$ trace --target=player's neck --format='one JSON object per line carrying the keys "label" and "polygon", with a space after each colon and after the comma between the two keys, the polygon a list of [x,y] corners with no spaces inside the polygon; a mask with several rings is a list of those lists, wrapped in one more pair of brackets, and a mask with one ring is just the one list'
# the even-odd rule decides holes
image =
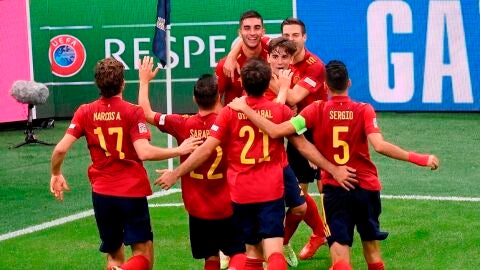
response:
{"label": "player's neck", "polygon": [[200,116],[204,116],[209,114],[214,113],[218,114],[223,107],[221,104],[222,103],[217,103],[214,107],[207,109],[205,109],[199,108],[198,113]]}
{"label": "player's neck", "polygon": [[305,47],[298,53],[298,54],[294,56],[292,63],[294,65],[299,62],[303,61],[303,60],[305,57],[306,52]]}
{"label": "player's neck", "polygon": [[247,59],[249,58],[256,57],[260,56],[262,50],[262,46],[260,44],[255,48],[250,48],[246,46],[243,46],[242,50]]}
{"label": "player's neck", "polygon": [[349,96],[348,93],[348,89],[346,90],[345,91],[340,93],[336,93],[332,91],[329,91],[330,96],[333,97],[337,96],[338,97],[344,96],[348,97]]}

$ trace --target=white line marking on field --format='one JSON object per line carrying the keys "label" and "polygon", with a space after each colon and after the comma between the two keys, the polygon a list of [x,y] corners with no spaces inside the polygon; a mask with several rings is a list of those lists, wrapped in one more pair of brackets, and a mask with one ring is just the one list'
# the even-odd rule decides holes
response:
{"label": "white line marking on field", "polygon": [[447,201],[466,202],[480,202],[480,198],[478,197],[467,197],[445,196],[439,196],[417,195],[381,195],[382,200],[383,199],[390,199],[411,200],[415,200],[436,201]]}
{"label": "white line marking on field", "polygon": [[[418,195],[381,195],[382,200],[383,199],[387,199],[408,200],[412,200],[433,201],[446,201],[467,202],[480,202],[480,197],[469,197],[447,196],[440,196]],[[321,194],[317,193],[310,193],[311,196],[318,196]]]}
{"label": "white line marking on field", "polygon": [[[0,242],[9,239],[13,238],[27,234],[43,230],[49,228],[57,226],[83,218],[93,216],[93,209],[85,211],[72,215],[47,222],[29,227],[19,230],[0,235]],[[180,189],[169,189],[171,190],[156,192],[152,195],[147,198],[149,199],[156,198],[166,196],[171,194],[180,192]]]}
{"label": "white line marking on field", "polygon": [[155,203],[153,204],[149,204],[150,209],[151,208],[168,207],[180,207],[184,205],[183,203],[165,203],[161,204]]}
{"label": "white line marking on field", "polygon": [[3,241],[12,238],[31,233],[43,230],[52,227],[67,223],[73,221],[83,218],[88,217],[93,215],[93,210],[89,210],[82,212],[69,216],[61,218],[51,221],[40,224],[16,231],[0,235],[0,241]]}
{"label": "white line marking on field", "polygon": [[[73,215],[61,218],[23,229],[1,235],[0,236],[0,242],[9,239],[57,226],[83,218],[88,217],[93,215],[93,210],[88,210]],[[415,195],[381,195],[382,199],[416,200],[427,201],[445,201],[468,202],[480,202],[480,197],[475,197],[437,196]],[[147,198],[150,199],[161,197],[180,192],[180,189],[169,189],[171,190],[157,192]],[[153,203],[148,206],[154,208],[161,207],[178,207],[183,206],[183,203],[167,203],[163,204]],[[319,193],[311,193],[310,196],[319,196]]]}

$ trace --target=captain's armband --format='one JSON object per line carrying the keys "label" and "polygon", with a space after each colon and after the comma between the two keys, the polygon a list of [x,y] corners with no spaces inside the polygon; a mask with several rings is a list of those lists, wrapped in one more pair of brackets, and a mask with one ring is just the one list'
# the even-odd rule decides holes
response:
{"label": "captain's armband", "polygon": [[299,115],[296,116],[290,119],[290,122],[293,126],[294,127],[297,134],[300,135],[307,131],[305,119],[303,116]]}

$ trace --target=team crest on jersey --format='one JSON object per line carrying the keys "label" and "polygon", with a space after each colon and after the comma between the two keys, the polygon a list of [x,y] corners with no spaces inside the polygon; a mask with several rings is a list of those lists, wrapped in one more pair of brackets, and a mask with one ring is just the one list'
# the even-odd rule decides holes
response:
{"label": "team crest on jersey", "polygon": [[70,77],[78,73],[83,67],[85,63],[86,59],[86,51],[84,46],[81,41],[77,38],[73,36],[69,35],[59,35],[54,37],[50,40],[49,55],[49,59],[51,66],[51,70],[54,75],[61,77]]}

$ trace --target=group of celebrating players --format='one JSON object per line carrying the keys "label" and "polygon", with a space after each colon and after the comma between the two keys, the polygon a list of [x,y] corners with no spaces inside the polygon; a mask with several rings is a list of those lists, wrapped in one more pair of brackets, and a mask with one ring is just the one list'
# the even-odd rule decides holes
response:
{"label": "group of celebrating players", "polygon": [[[182,197],[189,216],[190,240],[193,258],[205,260],[204,270],[221,269],[220,252],[229,257],[228,270],[286,269],[298,265],[297,257],[289,242],[302,219],[312,230],[309,241],[297,255],[302,261],[311,258],[322,245],[329,244],[331,260],[330,268],[335,270],[352,269],[349,252],[353,242],[354,228],[359,232],[369,270],[384,269],[379,242],[387,237],[388,233],[380,231],[379,217],[381,212],[380,193],[381,187],[376,168],[370,158],[368,147],[369,142],[377,152],[390,157],[437,169],[439,164],[438,158],[433,155],[410,152],[383,140],[373,107],[366,103],[352,101],[347,94],[351,84],[345,64],[337,59],[326,64],[304,47],[307,37],[305,24],[297,18],[288,18],[281,23],[281,37],[271,39],[266,37],[262,16],[251,9],[241,15],[238,32],[241,39],[226,57],[220,60],[215,70],[215,76],[204,74],[195,83],[193,95],[199,111],[193,115],[163,114],[152,110],[149,99],[149,83],[159,71],[152,58],[147,56],[139,63],[139,107],[122,100],[122,93],[125,86],[123,65],[113,58],[102,59],[95,68],[95,81],[102,95],[98,100],[81,106],[76,112],[66,133],[53,152],[50,189],[57,199],[63,200],[63,192],[69,188],[61,172],[61,166],[67,152],[76,140],[85,135],[93,161],[88,170],[95,216],[101,239],[100,251],[107,253],[107,269],[153,269],[153,236],[146,197],[152,192],[142,161],[180,156],[180,165],[173,170],[161,170],[161,176],[153,182],[163,189],[169,189],[181,178]],[[147,122],[176,138],[179,148],[165,149],[150,145]],[[324,197],[321,201],[323,221],[314,199],[308,194],[308,185],[314,181]],[[124,245],[131,245],[132,257],[125,260]],[[289,140],[285,149],[284,138]]]}

